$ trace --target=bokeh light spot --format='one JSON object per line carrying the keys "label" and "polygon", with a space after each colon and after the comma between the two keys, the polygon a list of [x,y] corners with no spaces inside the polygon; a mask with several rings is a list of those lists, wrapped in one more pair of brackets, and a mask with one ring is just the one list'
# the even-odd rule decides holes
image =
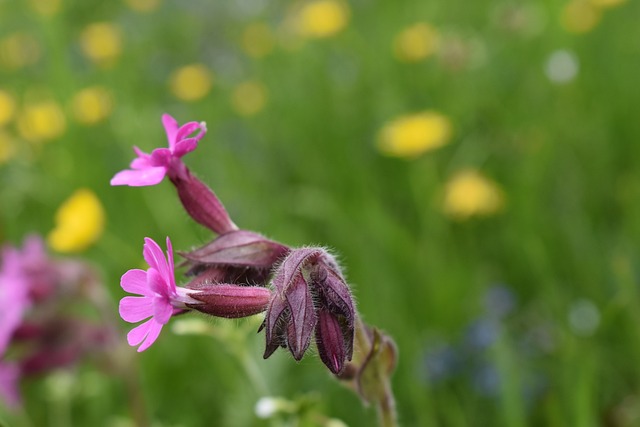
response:
{"label": "bokeh light spot", "polygon": [[578,34],[587,33],[597,26],[601,19],[601,11],[591,3],[584,0],[573,0],[566,4],[561,15],[561,21],[562,25],[567,32]]}
{"label": "bokeh light spot", "polygon": [[92,23],[84,29],[81,35],[80,40],[81,46],[84,53],[90,60],[99,65],[111,65],[120,54],[122,49],[122,33],[120,27],[114,24],[106,22]]}
{"label": "bokeh light spot", "polygon": [[263,110],[267,101],[267,91],[263,84],[253,81],[249,81],[240,84],[233,91],[231,100],[234,110],[239,114],[243,116],[251,116],[256,114]]}
{"label": "bokeh light spot", "polygon": [[378,149],[383,154],[395,157],[415,157],[425,152],[433,150],[445,145],[449,142],[452,132],[451,122],[445,115],[432,111],[426,111],[421,113],[399,117],[384,125],[378,136]]}
{"label": "bokeh light spot", "polygon": [[438,33],[436,29],[427,23],[418,23],[401,31],[396,37],[394,43],[394,53],[396,58],[405,62],[415,62],[420,61],[434,54],[438,45]]}
{"label": "bokeh light spot", "polygon": [[96,195],[91,191],[87,189],[79,189],[70,196],[57,210],[55,218],[56,226],[49,234],[47,238],[48,244],[56,251],[65,253],[72,252],[78,252],[84,250],[98,240],[102,233],[104,228],[105,218],[103,207]]}
{"label": "bokeh light spot", "polygon": [[41,53],[41,49],[39,44],[35,37],[27,33],[15,33],[3,38],[0,42],[0,65],[4,68],[11,70],[15,70],[36,63],[40,57]]}
{"label": "bokeh light spot", "polygon": [[160,5],[160,0],[125,0],[125,4],[131,9],[137,12],[144,13],[148,13],[153,11],[157,9]]}
{"label": "bokeh light spot", "polygon": [[473,216],[487,216],[495,214],[499,212],[503,209],[505,202],[502,189],[494,182],[484,176],[476,170],[469,169],[460,171],[453,176],[447,183],[445,187],[445,194],[443,208],[445,213],[454,219],[461,220],[467,219]]}
{"label": "bokeh light spot", "polygon": [[62,135],[66,128],[66,121],[62,110],[58,104],[51,100],[46,100],[30,104],[27,104],[19,115],[17,119],[18,130],[21,137],[29,141],[36,142],[51,140]]}
{"label": "bokeh light spot", "polygon": [[99,86],[93,86],[82,90],[75,95],[72,100],[72,108],[75,119],[79,122],[88,125],[92,125],[100,122],[107,118],[111,113],[113,106],[112,95],[106,88]]}
{"label": "bokeh light spot", "polygon": [[299,31],[302,35],[313,38],[324,38],[333,36],[343,30],[348,24],[350,12],[346,4],[335,0],[316,0],[306,4],[300,9],[297,22]]}
{"label": "bokeh light spot", "polygon": [[1,165],[9,161],[15,155],[16,149],[16,145],[14,140],[7,131],[0,130],[0,165]]}
{"label": "bokeh light spot", "polygon": [[254,23],[245,28],[242,35],[241,45],[244,52],[248,55],[254,58],[261,58],[267,56],[273,49],[275,42],[275,38],[272,30],[266,23]]}
{"label": "bokeh light spot", "polygon": [[573,80],[576,76],[579,70],[579,63],[576,57],[572,52],[565,50],[557,50],[550,55],[546,63],[545,72],[548,78],[554,83],[561,84],[567,83]]}
{"label": "bokeh light spot", "polygon": [[0,127],[4,126],[9,123],[14,116],[16,107],[16,103],[13,97],[6,91],[0,90]]}
{"label": "bokeh light spot", "polygon": [[29,0],[29,5],[32,10],[38,14],[42,16],[52,16],[56,14],[60,11],[62,4],[62,0]]}
{"label": "bokeh light spot", "polygon": [[570,306],[568,316],[569,324],[571,329],[576,335],[585,336],[591,336],[596,330],[600,323],[600,313],[597,307],[590,301],[585,299],[582,299],[575,302]]}
{"label": "bokeh light spot", "polygon": [[171,92],[178,98],[184,101],[193,101],[201,99],[208,94],[212,86],[212,74],[208,68],[201,64],[193,64],[182,67],[174,72],[170,79]]}

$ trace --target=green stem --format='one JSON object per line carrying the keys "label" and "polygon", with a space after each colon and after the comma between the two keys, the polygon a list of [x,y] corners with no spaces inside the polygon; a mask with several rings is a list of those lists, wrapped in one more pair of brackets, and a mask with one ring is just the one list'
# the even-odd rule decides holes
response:
{"label": "green stem", "polygon": [[252,384],[255,390],[259,391],[262,396],[266,396],[270,395],[268,386],[266,381],[255,361],[249,354],[247,351],[240,350],[238,352],[238,356],[249,380]]}
{"label": "green stem", "polygon": [[390,387],[386,387],[387,389],[384,397],[377,402],[377,410],[379,423],[380,427],[398,427],[397,414],[395,404],[395,399],[392,391]]}

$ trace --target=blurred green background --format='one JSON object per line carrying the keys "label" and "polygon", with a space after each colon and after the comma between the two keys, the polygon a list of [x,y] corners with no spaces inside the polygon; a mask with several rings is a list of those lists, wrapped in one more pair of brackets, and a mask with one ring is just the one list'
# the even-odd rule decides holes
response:
{"label": "blurred green background", "polygon": [[[640,4],[634,0],[463,1],[371,0],[301,2],[254,0],[223,1],[125,0],[110,2],[59,0],[0,0],[0,240],[18,244],[29,231],[48,235],[52,253],[85,257],[99,268],[112,293],[115,317],[122,272],[141,265],[143,237],[172,238],[175,249],[189,249],[214,237],[185,214],[169,182],[147,188],[109,187],[109,179],[133,159],[132,144],[146,151],[167,144],[159,116],[166,111],[180,121],[206,121],[209,131],[195,153],[184,157],[188,166],[220,196],[237,224],[293,246],[319,243],[335,250],[345,267],[363,319],[391,334],[401,351],[393,382],[402,426],[551,426],[640,426],[640,304],[638,243],[640,239],[640,42]],[[175,335],[168,327],[150,350],[135,356],[146,413],[156,426],[243,426],[281,425],[255,416],[254,405],[265,393],[295,401],[310,401],[317,417],[303,425],[321,425],[318,413],[358,427],[375,424],[375,411],[362,407],[354,394],[334,380],[314,353],[297,363],[281,350],[266,362],[261,359],[263,340],[245,321],[212,321],[221,332],[247,329],[247,350],[267,382],[268,390],[256,390],[230,349],[229,339]],[[61,399],[56,379],[24,383],[25,415],[6,415],[20,426],[133,426],[130,404],[124,385],[90,364],[74,370],[69,392]],[[80,208],[56,226],[56,211],[79,189],[88,189],[99,201],[98,208]],[[88,236],[57,240],[50,231],[87,222]],[[91,214],[104,209],[104,229]]]}

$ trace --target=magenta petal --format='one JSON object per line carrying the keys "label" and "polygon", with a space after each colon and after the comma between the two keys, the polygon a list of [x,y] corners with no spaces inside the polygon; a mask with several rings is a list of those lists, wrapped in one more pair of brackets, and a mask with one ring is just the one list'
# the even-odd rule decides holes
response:
{"label": "magenta petal", "polygon": [[133,159],[129,166],[133,169],[144,169],[152,166],[150,160],[150,154],[148,154],[139,149],[139,148],[135,146],[133,147],[135,154],[136,152],[137,157]]}
{"label": "magenta petal", "polygon": [[144,340],[148,333],[152,323],[154,319],[150,319],[134,328],[127,334],[127,340],[130,346],[136,346],[140,344]]}
{"label": "magenta petal", "polygon": [[17,365],[11,364],[6,364],[0,361],[0,401],[4,401],[7,406],[14,408],[20,405],[19,381],[20,377],[20,369]]}
{"label": "magenta petal", "polygon": [[147,169],[151,167],[155,167],[151,164],[150,157],[150,156],[146,157],[138,157],[133,160],[130,164],[130,168],[134,170],[140,170]]}
{"label": "magenta petal", "polygon": [[174,274],[173,272],[174,260],[173,253],[172,244],[169,237],[167,235],[166,239],[167,255],[168,267],[170,274],[169,273],[169,278],[170,288],[175,291],[176,287]]}
{"label": "magenta petal", "polygon": [[164,255],[161,248],[159,246],[153,239],[147,237],[143,240],[145,241],[143,248],[143,256],[147,264],[152,268],[158,270],[162,267],[160,267],[164,261]]}
{"label": "magenta petal", "polygon": [[[162,286],[163,292],[157,291],[156,292],[167,295],[167,290],[174,291],[175,293],[175,284],[173,262],[173,256],[169,257],[171,262],[168,263],[160,247],[156,242],[149,238],[145,238],[145,247],[143,253],[145,259],[151,268],[156,269],[162,279],[166,284]],[[168,243],[167,247],[168,251],[172,253],[172,248],[169,239],[167,238]],[[154,283],[150,281],[147,277],[147,283]]]}
{"label": "magenta petal", "polygon": [[176,143],[188,137],[194,132],[199,129],[201,129],[201,127],[200,123],[196,122],[188,122],[180,127],[176,135],[176,139],[175,141]]}
{"label": "magenta petal", "polygon": [[161,296],[168,297],[171,293],[170,284],[164,279],[156,269],[150,268],[147,272],[147,285],[151,291],[158,295],[163,295]]}
{"label": "magenta petal", "polygon": [[161,182],[166,174],[166,167],[153,167],[139,170],[125,170],[118,173],[111,179],[110,184],[113,186],[118,185],[141,186],[155,185]]}
{"label": "magenta petal", "polygon": [[151,295],[148,289],[147,284],[147,274],[145,271],[138,269],[131,269],[124,274],[121,279],[121,286],[125,291],[133,294],[144,295]]}
{"label": "magenta petal", "polygon": [[177,133],[178,133],[178,122],[170,115],[166,113],[162,115],[162,122],[168,139],[169,147],[173,148]]}
{"label": "magenta petal", "polygon": [[156,167],[169,167],[171,163],[173,157],[173,153],[172,149],[166,148],[157,148],[152,151],[150,159],[150,164]]}
{"label": "magenta petal", "polygon": [[150,322],[151,323],[149,327],[148,332],[144,341],[140,346],[137,351],[142,352],[148,348],[155,342],[159,335],[162,329],[163,325],[155,321],[153,318]]}
{"label": "magenta petal", "polygon": [[133,297],[129,296],[121,299],[119,306],[119,313],[122,319],[131,323],[135,323],[148,318],[154,315],[154,306],[152,297]]}
{"label": "magenta petal", "polygon": [[177,157],[181,157],[190,152],[196,149],[198,144],[198,139],[194,138],[189,138],[187,139],[183,139],[176,143],[173,154]]}
{"label": "magenta petal", "polygon": [[159,323],[164,325],[168,322],[173,313],[173,308],[169,302],[166,297],[157,296],[153,298],[153,318]]}
{"label": "magenta petal", "polygon": [[[161,277],[163,279],[168,282],[173,283],[172,276],[173,278],[173,265],[168,264],[160,247],[156,242],[149,238],[145,238],[145,243],[143,253],[145,260],[150,267],[157,270]],[[148,277],[147,279],[148,283],[150,283]]]}

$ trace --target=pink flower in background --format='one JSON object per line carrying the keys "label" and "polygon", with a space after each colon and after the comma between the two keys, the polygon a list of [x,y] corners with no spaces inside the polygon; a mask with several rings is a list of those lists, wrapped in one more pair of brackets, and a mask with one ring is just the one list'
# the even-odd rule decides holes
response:
{"label": "pink flower in background", "polygon": [[[195,149],[199,141],[205,134],[207,129],[204,122],[190,122],[179,127],[176,120],[168,114],[163,114],[162,121],[168,138],[169,148],[156,148],[149,154],[145,153],[138,148],[134,147],[137,157],[132,161],[130,169],[119,172],[110,181],[111,185],[147,186],[158,184],[169,173],[181,173],[181,157]],[[200,132],[194,137],[188,137],[196,131]]]}
{"label": "pink flower in background", "polygon": [[18,366],[14,364],[7,364],[0,361],[0,400],[4,402],[10,407],[16,407],[20,405],[20,395],[18,387],[18,383],[20,378],[20,370]]}
{"label": "pink flower in background", "polygon": [[22,256],[18,250],[10,247],[5,247],[2,252],[2,263],[0,267],[0,358],[4,353],[14,332],[22,321],[24,312],[28,307],[30,303],[29,296],[29,281],[24,272]]}
{"label": "pink flower in background", "polygon": [[121,277],[121,286],[127,292],[140,295],[136,297],[130,296],[125,297],[120,301],[119,312],[121,317],[127,322],[134,323],[147,319],[148,320],[131,330],[126,338],[131,346],[139,346],[138,352],[146,350],[158,337],[162,328],[169,320],[172,315],[186,309],[185,302],[191,301],[182,288],[176,288],[174,274],[172,246],[169,238],[167,236],[167,259],[158,244],[150,238],[145,238],[143,254],[146,261],[150,268],[146,271],[134,269],[128,271]]}

